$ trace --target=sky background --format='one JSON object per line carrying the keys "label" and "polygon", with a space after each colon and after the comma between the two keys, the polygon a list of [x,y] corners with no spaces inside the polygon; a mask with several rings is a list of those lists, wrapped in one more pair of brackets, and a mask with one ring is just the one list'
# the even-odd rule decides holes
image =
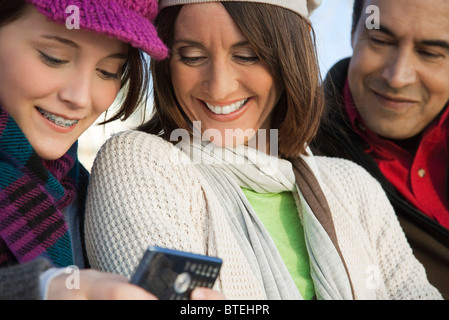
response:
{"label": "sky background", "polygon": [[352,20],[352,8],[354,0],[322,0],[322,5],[312,14],[311,19],[316,35],[317,49],[319,57],[319,61],[322,75],[324,76],[331,67],[337,62],[343,58],[351,56],[352,50],[350,40],[350,36]]}
{"label": "sky background", "polygon": [[[329,69],[337,62],[343,58],[351,56],[352,50],[350,44],[350,37],[351,21],[353,0],[322,0],[322,5],[312,14],[311,19],[316,35],[317,48],[322,76],[324,77]],[[82,163],[90,170],[95,156],[102,144],[113,134],[125,130],[134,128],[140,121],[141,117],[140,113],[135,114],[137,115],[124,122],[116,121],[105,126],[99,126],[95,124],[81,136],[80,141],[79,155]],[[99,119],[100,122],[104,120],[104,114]],[[151,105],[147,110],[151,113]],[[110,110],[110,115],[115,111]]]}

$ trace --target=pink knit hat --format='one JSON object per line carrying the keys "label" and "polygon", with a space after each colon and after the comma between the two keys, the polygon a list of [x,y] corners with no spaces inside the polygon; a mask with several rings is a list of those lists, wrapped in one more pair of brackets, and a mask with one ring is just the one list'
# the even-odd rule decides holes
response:
{"label": "pink knit hat", "polygon": [[60,24],[66,24],[66,20],[73,14],[70,8],[76,7],[79,11],[79,24],[80,28],[92,31],[116,38],[144,51],[156,60],[164,59],[168,54],[168,49],[158,37],[155,27],[152,23],[157,14],[158,8],[158,4],[157,0],[25,0],[35,6],[37,10],[53,21]]}

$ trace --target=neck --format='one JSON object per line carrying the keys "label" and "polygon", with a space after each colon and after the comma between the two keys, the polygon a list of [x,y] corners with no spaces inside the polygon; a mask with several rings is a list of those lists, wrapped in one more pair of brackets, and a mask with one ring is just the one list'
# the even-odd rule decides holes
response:
{"label": "neck", "polygon": [[419,134],[415,136],[407,139],[396,140],[394,139],[386,139],[391,141],[403,149],[409,152],[410,154],[415,155],[421,142],[422,134]]}

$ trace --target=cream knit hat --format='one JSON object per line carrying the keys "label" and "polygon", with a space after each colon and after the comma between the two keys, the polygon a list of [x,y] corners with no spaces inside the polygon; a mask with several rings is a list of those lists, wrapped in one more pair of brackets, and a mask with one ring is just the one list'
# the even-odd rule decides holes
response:
{"label": "cream knit hat", "polygon": [[200,3],[204,2],[223,1],[233,1],[250,2],[263,3],[268,4],[275,5],[286,8],[293,11],[306,18],[310,17],[313,11],[321,4],[321,0],[159,0],[160,9],[171,6],[186,4]]}

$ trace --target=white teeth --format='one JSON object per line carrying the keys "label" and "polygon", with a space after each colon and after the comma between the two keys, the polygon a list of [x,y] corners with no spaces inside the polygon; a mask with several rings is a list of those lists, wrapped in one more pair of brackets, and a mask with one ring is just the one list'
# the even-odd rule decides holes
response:
{"label": "white teeth", "polygon": [[69,127],[73,126],[78,123],[78,120],[68,120],[64,118],[50,113],[46,111],[41,109],[42,108],[37,108],[40,113],[47,119],[51,121],[57,125],[63,127]]}
{"label": "white teeth", "polygon": [[229,114],[236,111],[240,109],[247,103],[249,99],[245,99],[238,102],[223,107],[219,106],[215,106],[209,103],[205,102],[205,103],[209,110],[216,114],[222,114],[224,115]]}

